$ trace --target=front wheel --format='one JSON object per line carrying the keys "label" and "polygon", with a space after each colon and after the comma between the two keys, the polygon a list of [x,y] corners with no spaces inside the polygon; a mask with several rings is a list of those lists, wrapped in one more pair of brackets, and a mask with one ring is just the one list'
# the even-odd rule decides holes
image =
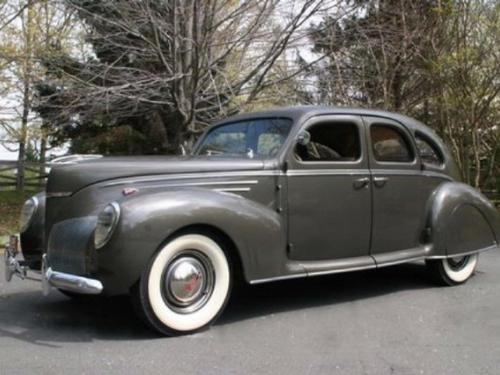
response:
{"label": "front wheel", "polygon": [[221,246],[210,237],[199,234],[187,234],[173,239],[157,252],[142,275],[139,285],[133,292],[134,303],[141,317],[155,329],[162,333],[170,336],[195,332],[208,326],[220,315],[228,300],[231,289],[231,271],[227,256]]}
{"label": "front wheel", "polygon": [[426,263],[427,267],[432,278],[439,284],[451,286],[465,283],[473,274],[477,266],[479,254],[474,254],[458,257],[453,257],[435,260],[427,260]]}

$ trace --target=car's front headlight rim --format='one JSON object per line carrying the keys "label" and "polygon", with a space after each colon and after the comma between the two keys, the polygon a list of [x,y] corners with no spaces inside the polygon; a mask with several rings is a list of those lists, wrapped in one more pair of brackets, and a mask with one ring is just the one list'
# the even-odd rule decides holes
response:
{"label": "car's front headlight rim", "polygon": [[22,233],[26,231],[32,222],[35,215],[39,206],[39,202],[38,197],[34,196],[26,200],[22,208],[20,216],[20,232]]}
{"label": "car's front headlight rim", "polygon": [[119,221],[121,212],[119,204],[116,202],[112,202],[107,205],[98,215],[96,227],[94,233],[94,245],[96,249],[100,249],[107,244],[116,228]]}

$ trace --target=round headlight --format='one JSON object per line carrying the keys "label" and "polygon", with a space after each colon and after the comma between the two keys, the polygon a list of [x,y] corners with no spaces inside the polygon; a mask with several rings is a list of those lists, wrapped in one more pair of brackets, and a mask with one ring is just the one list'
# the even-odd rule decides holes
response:
{"label": "round headlight", "polygon": [[25,202],[22,208],[20,218],[20,231],[23,232],[28,228],[35,214],[38,207],[38,200],[36,197],[32,197]]}
{"label": "round headlight", "polygon": [[119,205],[115,202],[108,204],[98,216],[97,223],[94,234],[94,244],[96,249],[103,247],[109,240],[119,220],[120,213],[120,209]]}

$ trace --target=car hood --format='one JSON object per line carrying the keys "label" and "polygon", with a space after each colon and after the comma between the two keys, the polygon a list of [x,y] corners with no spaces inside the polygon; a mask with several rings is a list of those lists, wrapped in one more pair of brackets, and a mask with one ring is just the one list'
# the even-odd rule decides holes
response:
{"label": "car hood", "polygon": [[180,157],[148,156],[132,157],[105,157],[97,159],[85,160],[69,164],[53,165],[48,178],[47,187],[47,193],[72,193],[94,183],[116,179],[137,176],[144,176],[183,173],[192,173],[259,170],[264,168],[264,161],[257,159],[221,157],[191,156]]}

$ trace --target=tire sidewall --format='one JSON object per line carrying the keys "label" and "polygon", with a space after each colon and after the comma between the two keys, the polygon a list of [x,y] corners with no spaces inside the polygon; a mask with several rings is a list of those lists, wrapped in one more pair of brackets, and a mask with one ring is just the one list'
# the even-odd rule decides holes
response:
{"label": "tire sidewall", "polygon": [[[231,293],[232,283],[232,274],[229,259],[222,247],[213,238],[200,234],[183,234],[171,240],[159,250],[151,260],[141,280],[141,300],[144,311],[149,322],[158,330],[169,335],[175,335],[192,333],[200,330],[210,325],[222,313]],[[168,265],[179,254],[187,250],[196,250],[208,258],[212,265],[215,277],[214,286],[211,296],[201,308],[191,313],[179,313],[170,308],[165,302],[162,291],[163,276]]]}
{"label": "tire sidewall", "polygon": [[442,268],[442,271],[448,280],[453,284],[460,284],[465,282],[473,275],[477,265],[478,261],[478,254],[470,254],[468,259],[466,265],[461,269],[457,271],[452,269],[449,264],[447,259],[443,259],[441,264]]}

